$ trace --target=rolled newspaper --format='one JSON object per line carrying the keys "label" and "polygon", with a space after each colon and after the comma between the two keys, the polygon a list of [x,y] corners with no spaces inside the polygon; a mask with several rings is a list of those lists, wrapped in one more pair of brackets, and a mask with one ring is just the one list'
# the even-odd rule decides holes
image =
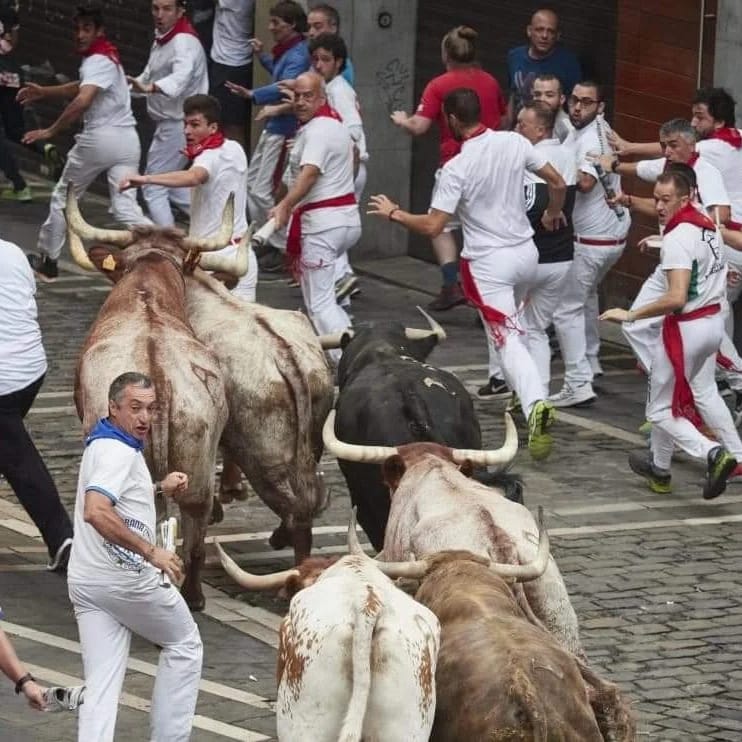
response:
{"label": "rolled newspaper", "polygon": [[[607,135],[611,132],[611,128],[604,118],[603,113],[596,115],[596,131],[600,146],[600,152],[597,153],[588,153],[588,157],[592,154],[597,158],[601,155],[615,153],[608,139]],[[615,198],[616,194],[612,184],[611,173],[606,173],[601,166],[597,159],[594,166],[600,182],[608,199]],[[610,206],[619,220],[625,218],[625,209],[619,204],[614,204]]]}
{"label": "rolled newspaper", "polygon": [[46,689],[43,694],[44,704],[43,710],[47,712],[53,712],[72,711],[84,703],[85,686],[63,687],[57,686],[53,686]]}
{"label": "rolled newspaper", "polygon": [[[160,523],[160,531],[162,546],[166,551],[174,552],[177,536],[178,523],[176,517],[171,517]],[[171,581],[165,570],[161,570],[160,586],[168,588],[171,586]]]}
{"label": "rolled newspaper", "polygon": [[270,238],[276,230],[275,220],[271,218],[256,232],[252,235],[252,244],[255,246],[260,246],[265,244]]}

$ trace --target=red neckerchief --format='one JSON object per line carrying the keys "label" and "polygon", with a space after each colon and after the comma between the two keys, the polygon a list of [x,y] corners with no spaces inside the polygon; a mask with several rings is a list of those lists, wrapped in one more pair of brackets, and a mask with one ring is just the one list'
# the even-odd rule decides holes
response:
{"label": "red neckerchief", "polygon": [[689,167],[693,168],[697,162],[699,158],[699,153],[695,151],[694,151],[689,158],[686,163]]}
{"label": "red neckerchief", "polygon": [[85,58],[98,54],[105,56],[119,66],[121,64],[118,50],[115,45],[104,36],[100,36],[95,38],[86,51],[80,53]]}
{"label": "red neckerchief", "polygon": [[715,130],[707,139],[720,139],[736,149],[742,149],[742,136],[739,131],[739,130],[733,127],[723,127]]}
{"label": "red neckerchief", "polygon": [[190,160],[194,159],[199,155],[206,150],[219,148],[224,144],[225,138],[221,131],[217,131],[209,135],[198,144],[187,145],[185,149],[181,150],[184,155]]}
{"label": "red neckerchief", "polygon": [[310,121],[316,118],[325,117],[333,119],[342,122],[342,118],[338,112],[335,109],[331,108],[329,104],[326,102],[321,106],[319,107],[315,113]]}
{"label": "red neckerchief", "polygon": [[192,35],[198,38],[198,34],[187,17],[183,16],[177,20],[177,21],[171,29],[162,36],[155,35],[155,43],[161,46],[167,43],[175,36],[180,33]]}
{"label": "red neckerchief", "polygon": [[278,61],[286,52],[303,41],[304,37],[300,34],[297,34],[289,39],[273,46],[272,53],[274,63]]}
{"label": "red neckerchief", "polygon": [[703,229],[707,229],[712,231],[716,231],[716,227],[713,221],[707,216],[699,211],[689,203],[677,211],[666,224],[663,235],[666,235],[681,223],[688,223]]}

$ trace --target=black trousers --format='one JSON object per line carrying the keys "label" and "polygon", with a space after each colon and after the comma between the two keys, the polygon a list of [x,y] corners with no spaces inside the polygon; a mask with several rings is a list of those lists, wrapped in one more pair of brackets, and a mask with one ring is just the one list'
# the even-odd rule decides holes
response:
{"label": "black trousers", "polygon": [[72,537],[73,529],[69,516],[62,504],[56,487],[24,424],[23,419],[33,403],[44,379],[44,374],[30,385],[19,391],[0,396],[0,472],[7,480],[20,502],[39,530],[48,549],[53,558],[64,540]]}
{"label": "black trousers", "polygon": [[[10,141],[20,144],[27,127],[22,106],[14,99],[19,89],[0,86],[0,121],[2,128],[0,135],[0,169],[11,182],[16,190],[24,189],[27,183],[20,172],[17,160],[8,143]],[[43,156],[45,142],[40,141],[27,146],[32,150]]]}

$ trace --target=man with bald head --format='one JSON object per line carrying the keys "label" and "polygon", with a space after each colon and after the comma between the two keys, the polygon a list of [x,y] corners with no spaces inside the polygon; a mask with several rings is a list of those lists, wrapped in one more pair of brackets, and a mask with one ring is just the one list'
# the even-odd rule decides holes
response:
{"label": "man with bald head", "polygon": [[[301,125],[289,157],[286,181],[288,192],[270,213],[279,228],[289,224],[287,254],[292,271],[299,281],[309,316],[319,334],[342,331],[351,324],[347,313],[336,303],[334,278],[335,260],[360,239],[361,229],[359,212],[354,192],[354,144],[349,132],[337,112],[327,104],[324,80],[317,73],[309,72],[297,77],[294,86],[294,112]],[[339,360],[340,351],[331,351],[332,360]]]}
{"label": "man with bald head", "polygon": [[534,12],[526,29],[529,44],[513,48],[508,52],[507,59],[509,85],[511,92],[510,105],[511,120],[513,120],[522,103],[531,100],[531,92],[535,78],[542,75],[554,75],[560,80],[562,90],[569,91],[582,79],[581,67],[575,54],[558,43],[560,39],[559,18],[552,9],[542,8]]}

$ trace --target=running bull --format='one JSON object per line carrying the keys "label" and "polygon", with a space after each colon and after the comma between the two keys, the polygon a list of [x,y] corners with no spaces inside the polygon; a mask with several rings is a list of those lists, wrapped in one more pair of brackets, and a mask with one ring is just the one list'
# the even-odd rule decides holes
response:
{"label": "running bull", "polygon": [[[341,343],[343,352],[338,369],[337,435],[350,443],[391,446],[427,441],[468,449],[480,449],[482,444],[480,428],[469,393],[454,375],[426,364],[425,360],[439,341],[447,337],[442,328],[423,312],[432,327],[430,331],[410,330],[397,323],[390,323],[336,337],[325,336],[321,338],[326,348]],[[347,483],[352,503],[358,510],[358,520],[376,550],[382,549],[390,506],[390,497],[379,467],[365,462],[340,458],[339,464]]]}
{"label": "running bull", "polygon": [[[326,450],[343,460],[376,465],[383,481],[391,493],[391,506],[381,557],[387,561],[399,561],[422,557],[443,550],[467,550],[487,559],[515,565],[533,561],[537,548],[537,524],[527,508],[506,498],[495,489],[472,480],[469,476],[473,464],[507,467],[516,455],[518,446],[517,430],[509,414],[505,416],[506,439],[502,448],[491,451],[462,450],[433,443],[416,443],[394,447],[359,445],[343,442],[336,437],[334,420],[335,414],[330,413],[323,429]],[[534,623],[542,622],[566,649],[582,657],[577,619],[555,560],[551,556],[543,576],[516,589],[519,605]]]}
{"label": "running bull", "polygon": [[[205,605],[199,575],[205,559],[204,539],[213,501],[213,475],[217,448],[228,414],[223,377],[217,359],[194,335],[186,315],[184,270],[197,258],[204,268],[242,275],[247,269],[247,249],[241,250],[232,258],[206,253],[222,248],[231,241],[232,201],[225,208],[220,234],[209,240],[190,240],[177,230],[143,227],[126,230],[98,229],[84,222],[71,188],[67,198],[68,234],[72,256],[81,267],[93,271],[100,269],[116,282],[85,339],[75,374],[75,403],[86,434],[99,418],[107,416],[107,389],[114,378],[127,371],[139,371],[153,378],[159,406],[159,420],[154,423],[146,455],[153,478],[162,479],[168,471],[179,470],[189,474],[189,491],[179,498],[186,578],[181,590],[189,606],[196,611]],[[97,246],[88,257],[80,240],[95,240],[124,248],[119,251]]]}

